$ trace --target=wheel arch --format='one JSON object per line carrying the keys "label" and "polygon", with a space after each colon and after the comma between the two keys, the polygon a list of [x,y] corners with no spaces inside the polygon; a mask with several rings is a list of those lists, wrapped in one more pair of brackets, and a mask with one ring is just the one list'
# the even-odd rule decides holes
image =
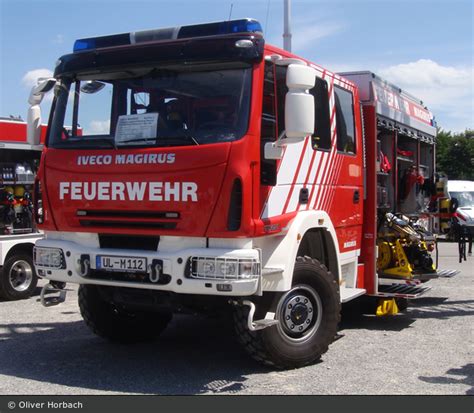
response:
{"label": "wheel arch", "polygon": [[[37,285],[38,279],[33,263],[32,253],[33,243],[27,242],[22,243],[10,243],[7,250],[5,245],[2,246],[4,255],[0,273],[0,297],[9,300],[25,299],[30,297],[34,292]],[[23,263],[21,264],[16,259],[23,255],[22,259]],[[28,267],[25,266],[26,258]],[[11,271],[15,268],[14,272]],[[14,267],[18,264],[18,267]]]}
{"label": "wheel arch", "polygon": [[[31,258],[33,255],[33,251],[34,243],[27,242],[25,243],[21,243],[13,245],[8,251],[5,257],[5,258],[4,262],[6,261],[13,256],[20,253],[25,253],[30,254]],[[4,263],[2,263],[2,267],[3,265]]]}
{"label": "wheel arch", "polygon": [[290,225],[287,233],[283,236],[267,237],[263,240],[259,240],[258,247],[262,249],[264,272],[262,278],[262,291],[286,291],[291,288],[295,264],[298,254],[303,254],[315,259],[319,260],[318,253],[307,247],[311,242],[323,242],[323,264],[326,266],[338,282],[340,273],[339,250],[335,229],[329,216],[325,211],[313,211],[299,212]]}
{"label": "wheel arch", "polygon": [[326,267],[337,281],[339,281],[339,275],[337,254],[333,239],[328,231],[324,228],[310,228],[305,233],[300,243],[296,256],[309,257],[317,260]]}

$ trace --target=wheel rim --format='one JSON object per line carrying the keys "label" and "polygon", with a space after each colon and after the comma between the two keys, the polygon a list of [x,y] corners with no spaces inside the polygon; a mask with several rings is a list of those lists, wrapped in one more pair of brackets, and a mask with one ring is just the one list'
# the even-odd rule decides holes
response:
{"label": "wheel rim", "polygon": [[33,270],[30,264],[26,261],[22,260],[19,260],[14,262],[10,269],[9,274],[9,281],[11,286],[15,291],[22,292],[29,288],[33,280]]}
{"label": "wheel rim", "polygon": [[321,323],[323,311],[321,298],[317,292],[311,286],[300,285],[293,288],[282,296],[278,304],[277,311],[279,321],[278,328],[283,338],[287,341],[292,343],[306,341],[316,333]]}

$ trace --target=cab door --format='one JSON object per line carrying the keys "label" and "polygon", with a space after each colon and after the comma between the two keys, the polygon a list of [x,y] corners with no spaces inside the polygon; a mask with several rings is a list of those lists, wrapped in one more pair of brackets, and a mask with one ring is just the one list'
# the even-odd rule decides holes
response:
{"label": "cab door", "polygon": [[331,188],[328,198],[324,203],[336,229],[342,261],[346,260],[352,263],[350,271],[355,273],[357,258],[360,254],[362,233],[363,213],[363,146],[361,120],[357,90],[351,86],[342,83],[334,85],[333,92],[336,127],[335,134],[336,155],[331,166],[332,171]]}

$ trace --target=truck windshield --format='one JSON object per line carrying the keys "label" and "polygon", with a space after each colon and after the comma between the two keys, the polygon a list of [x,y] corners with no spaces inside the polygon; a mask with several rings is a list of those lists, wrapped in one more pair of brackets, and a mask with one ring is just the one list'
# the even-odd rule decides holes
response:
{"label": "truck windshield", "polygon": [[451,198],[455,198],[458,200],[459,206],[460,207],[474,207],[474,191],[468,191],[460,192],[450,191],[449,193]]}
{"label": "truck windshield", "polygon": [[115,72],[100,76],[78,76],[73,80],[63,79],[56,89],[48,141],[48,146],[58,148],[82,148],[86,149],[155,146],[169,146],[196,145],[238,140],[245,134],[248,126],[250,99],[251,67],[243,67],[230,69],[197,71],[184,67],[188,70],[148,69],[145,74],[131,71]]}

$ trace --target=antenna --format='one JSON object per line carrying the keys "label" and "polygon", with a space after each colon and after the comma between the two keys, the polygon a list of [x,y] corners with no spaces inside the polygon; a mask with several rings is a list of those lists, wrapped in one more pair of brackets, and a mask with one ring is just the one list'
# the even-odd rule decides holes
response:
{"label": "antenna", "polygon": [[291,52],[291,36],[292,38],[290,25],[291,15],[291,4],[290,0],[284,0],[284,29],[283,38],[284,46],[284,50]]}
{"label": "antenna", "polygon": [[269,13],[270,5],[270,0],[268,0],[267,5],[267,9],[265,22],[264,31],[264,35],[265,37],[266,33],[268,22]]}
{"label": "antenna", "polygon": [[229,16],[228,20],[232,20],[231,19],[233,8],[233,3],[231,3]]}

